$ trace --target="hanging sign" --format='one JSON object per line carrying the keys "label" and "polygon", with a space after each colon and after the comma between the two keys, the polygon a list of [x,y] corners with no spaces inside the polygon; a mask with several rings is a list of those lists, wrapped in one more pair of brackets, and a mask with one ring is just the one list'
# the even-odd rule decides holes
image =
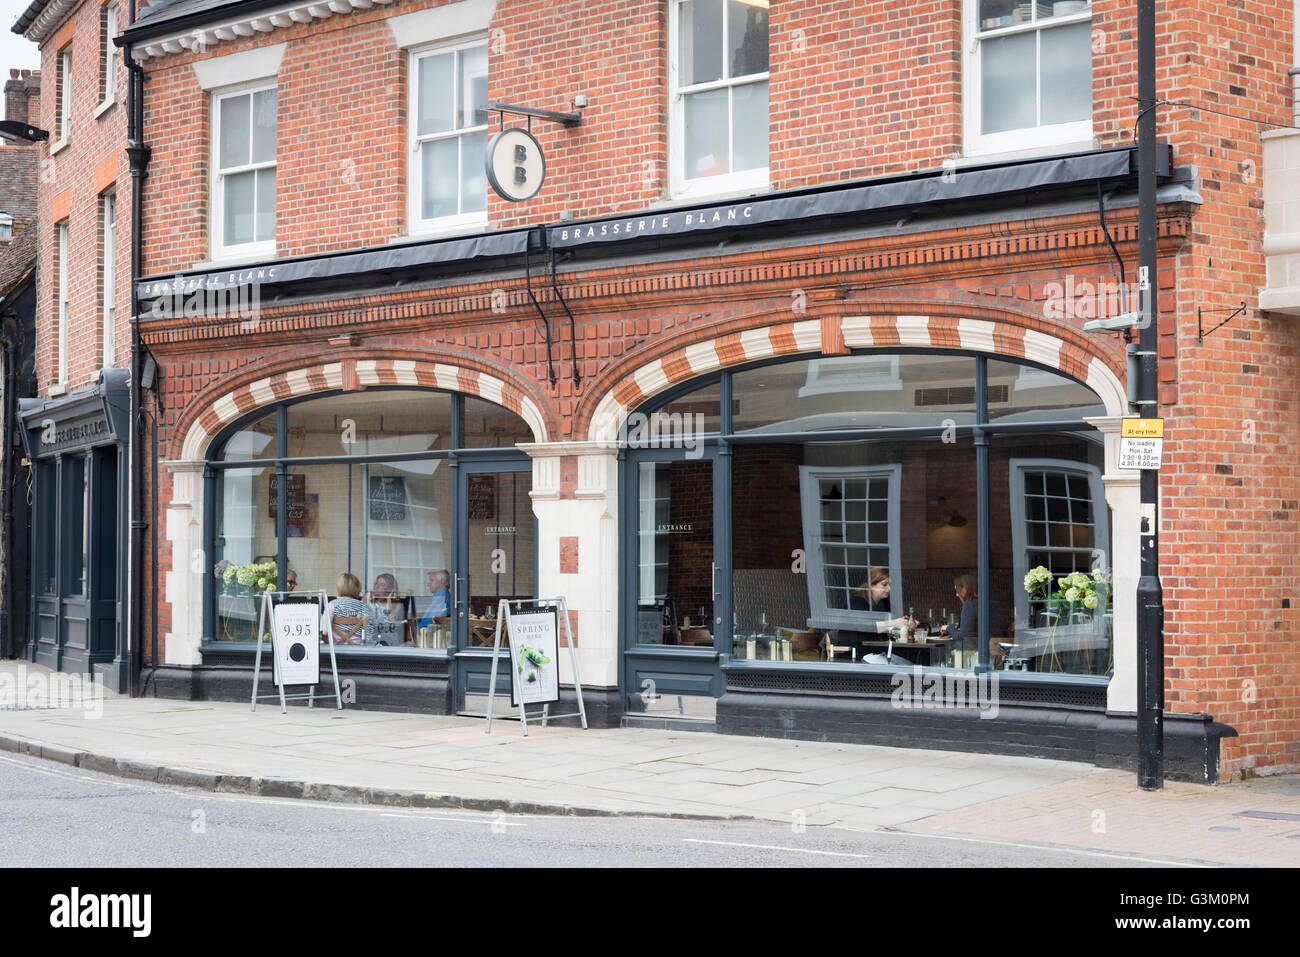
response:
{"label": "hanging sign", "polygon": [[517,202],[528,200],[537,194],[544,182],[546,171],[545,157],[539,143],[527,130],[517,127],[502,129],[488,143],[485,164],[488,181],[497,194],[508,201]]}
{"label": "hanging sign", "polygon": [[274,606],[274,625],[272,630],[275,667],[275,685],[316,685],[320,680],[319,640],[320,622],[320,610],[315,602],[282,602]]}
{"label": "hanging sign", "polygon": [[558,702],[559,696],[557,615],[554,608],[537,610],[521,610],[512,614],[508,621],[511,674],[512,704],[520,706]]}
{"label": "hanging sign", "polygon": [[1134,470],[1152,469],[1157,470],[1161,468],[1164,423],[1162,418],[1123,418],[1121,424],[1121,433],[1118,468]]}

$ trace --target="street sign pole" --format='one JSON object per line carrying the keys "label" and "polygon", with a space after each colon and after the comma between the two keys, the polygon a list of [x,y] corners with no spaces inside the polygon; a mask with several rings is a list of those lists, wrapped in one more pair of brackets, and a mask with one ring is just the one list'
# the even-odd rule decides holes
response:
{"label": "street sign pole", "polygon": [[[1164,672],[1163,596],[1159,573],[1159,470],[1145,467],[1140,471],[1140,577],[1137,590],[1138,784],[1142,790],[1161,790],[1164,776],[1163,734]],[[1156,0],[1138,0],[1137,17],[1139,138],[1138,157],[1140,285],[1143,289],[1143,322],[1140,329],[1139,350],[1141,374],[1137,413],[1143,417],[1158,418],[1158,304],[1156,170]]]}

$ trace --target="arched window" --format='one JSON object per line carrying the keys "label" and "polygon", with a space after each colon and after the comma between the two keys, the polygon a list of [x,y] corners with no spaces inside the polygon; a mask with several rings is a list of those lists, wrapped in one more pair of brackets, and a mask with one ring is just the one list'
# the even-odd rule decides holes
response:
{"label": "arched window", "polygon": [[[734,663],[772,660],[969,667],[978,663],[1101,677],[1111,668],[1108,596],[1109,522],[1100,477],[1104,465],[1100,434],[1084,420],[1108,414],[1102,400],[1089,388],[1055,371],[1024,363],[955,352],[874,351],[842,356],[789,359],[725,372],[657,398],[630,416],[624,437],[629,448],[629,560],[635,565],[623,580],[635,606],[624,614],[629,650],[648,644],[711,645]],[[1093,582],[1070,601],[1058,580],[1077,571]],[[925,642],[899,642],[903,618],[915,618],[927,633]],[[1050,588],[1026,592],[1025,575],[1038,566],[1048,569]],[[660,656],[646,668],[659,668],[658,691],[675,693]],[[980,603],[988,615],[988,632],[977,633]],[[988,594],[978,595],[981,569]]]}
{"label": "arched window", "polygon": [[[420,630],[450,616],[456,521],[471,509],[453,479],[452,459],[528,461],[513,445],[533,439],[526,422],[508,409],[474,397],[432,390],[385,389],[325,395],[263,408],[230,426],[214,443],[210,459],[212,513],[209,525],[211,568],[206,637],[209,642],[253,642],[259,597],[263,590],[320,591],[337,598],[340,575],[351,574],[360,582],[361,599],[372,605],[369,625],[359,643],[378,649],[421,649]],[[475,575],[474,594],[485,605],[495,596],[529,594],[533,585],[535,548],[527,472],[514,471],[490,475],[467,489],[491,487],[494,521],[513,532],[508,541],[498,543],[504,556],[499,574]]]}

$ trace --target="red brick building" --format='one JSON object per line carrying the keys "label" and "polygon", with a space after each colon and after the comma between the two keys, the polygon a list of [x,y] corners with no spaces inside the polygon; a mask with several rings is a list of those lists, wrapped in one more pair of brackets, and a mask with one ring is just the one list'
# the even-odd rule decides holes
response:
{"label": "red brick building", "polygon": [[36,397],[21,400],[21,414],[30,478],[34,490],[29,655],[38,662],[64,670],[102,673],[109,688],[127,689],[128,638],[124,620],[129,436],[126,408],[130,319],[130,182],[126,157],[126,68],[112,40],[130,17],[125,1],[40,0],[28,4],[11,29],[40,45],[42,61],[39,113],[28,116],[50,135],[40,146],[37,232]]}
{"label": "red brick building", "polygon": [[[160,578],[141,634],[160,694],[246,696],[260,578],[335,597],[338,572],[355,573],[392,627],[339,654],[360,706],[473,711],[487,687],[489,614],[501,598],[568,597],[588,712],[594,720],[660,724],[703,719],[723,731],[1001,751],[1133,763],[1139,473],[1118,468],[1119,419],[1128,413],[1124,341],[1083,331],[1086,320],[1134,311],[1136,275],[1135,26],[1131,7],[1105,0],[963,0],[898,10],[878,3],[648,0],[644,2],[159,0],[143,10],[121,39],[145,81],[143,142],[151,151],[141,213],[140,333],[156,365],[158,507],[149,562]],[[1161,106],[1158,321],[1165,440],[1161,511],[1169,773],[1201,779],[1300,767],[1300,686],[1295,654],[1296,441],[1285,414],[1297,397],[1296,276],[1289,261],[1293,231],[1279,203],[1295,192],[1291,125],[1296,25],[1288,3],[1237,7],[1197,3],[1160,10],[1158,72]],[[898,677],[997,676],[997,719],[980,721],[978,702],[899,700]],[[492,161],[514,203],[489,186],[483,152],[501,127],[526,127],[537,140]],[[934,632],[948,618],[956,640],[892,643],[888,631],[910,613]],[[1036,566],[1092,582],[1052,598],[1024,582]],[[61,355],[51,342],[43,354],[45,384]]]}

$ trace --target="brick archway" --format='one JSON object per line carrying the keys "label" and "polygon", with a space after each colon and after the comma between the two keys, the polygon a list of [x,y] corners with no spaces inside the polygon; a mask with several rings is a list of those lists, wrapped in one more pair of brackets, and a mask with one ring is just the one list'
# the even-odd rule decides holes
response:
{"label": "brick archway", "polygon": [[446,390],[476,396],[509,409],[522,417],[533,432],[535,442],[545,442],[548,435],[544,417],[537,404],[518,387],[486,372],[451,363],[411,359],[350,358],[342,361],[315,364],[271,374],[229,391],[209,403],[204,403],[187,429],[179,459],[196,460],[204,456],[212,440],[229,424],[249,412],[290,398],[349,388],[406,386]]}
{"label": "brick archway", "polygon": [[1128,405],[1125,387],[1108,362],[1073,337],[1064,338],[1000,318],[987,319],[949,315],[897,314],[889,315],[839,315],[761,326],[700,341],[668,352],[634,367],[602,395],[591,415],[587,436],[592,441],[614,441],[625,416],[649,399],[682,382],[729,367],[784,355],[840,353],[848,349],[881,347],[955,349],[1035,362],[1082,382],[1098,394],[1112,417],[1125,414]]}

